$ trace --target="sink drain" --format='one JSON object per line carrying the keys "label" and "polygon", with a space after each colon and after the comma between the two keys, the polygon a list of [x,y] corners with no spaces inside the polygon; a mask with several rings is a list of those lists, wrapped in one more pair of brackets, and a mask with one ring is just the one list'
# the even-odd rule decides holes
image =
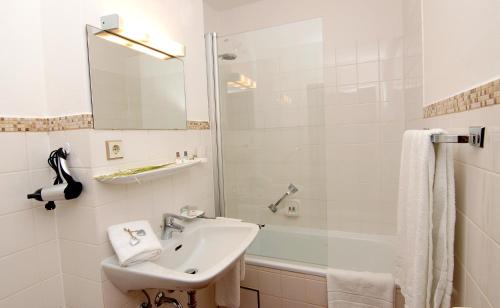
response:
{"label": "sink drain", "polygon": [[196,274],[198,271],[199,270],[195,268],[192,268],[185,270],[185,273],[192,274]]}

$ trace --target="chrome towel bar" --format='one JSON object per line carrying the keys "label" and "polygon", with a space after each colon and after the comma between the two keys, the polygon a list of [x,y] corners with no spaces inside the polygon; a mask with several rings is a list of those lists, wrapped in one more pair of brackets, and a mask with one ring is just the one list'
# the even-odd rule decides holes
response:
{"label": "chrome towel bar", "polygon": [[483,148],[484,146],[485,127],[475,126],[473,127],[469,127],[469,135],[445,134],[435,134],[431,135],[431,141],[434,143],[468,143],[472,146]]}

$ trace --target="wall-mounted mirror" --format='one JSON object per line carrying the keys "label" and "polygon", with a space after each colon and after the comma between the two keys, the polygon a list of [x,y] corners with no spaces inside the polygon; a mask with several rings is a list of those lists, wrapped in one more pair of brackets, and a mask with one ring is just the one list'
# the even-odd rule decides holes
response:
{"label": "wall-mounted mirror", "polygon": [[95,27],[87,26],[88,51],[94,129],[186,129],[186,112],[183,61],[177,58],[161,59],[116,43],[98,36],[104,31]]}

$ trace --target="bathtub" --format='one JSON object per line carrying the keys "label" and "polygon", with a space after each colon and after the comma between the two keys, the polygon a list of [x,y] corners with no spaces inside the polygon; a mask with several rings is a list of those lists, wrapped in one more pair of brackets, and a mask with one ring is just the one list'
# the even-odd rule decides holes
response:
{"label": "bathtub", "polygon": [[260,231],[255,240],[247,251],[245,258],[247,264],[319,276],[326,276],[326,268],[328,267],[346,270],[361,271],[368,271],[378,273],[393,273],[395,254],[395,237],[391,236],[353,233],[346,232],[299,228],[284,226],[265,225]]}

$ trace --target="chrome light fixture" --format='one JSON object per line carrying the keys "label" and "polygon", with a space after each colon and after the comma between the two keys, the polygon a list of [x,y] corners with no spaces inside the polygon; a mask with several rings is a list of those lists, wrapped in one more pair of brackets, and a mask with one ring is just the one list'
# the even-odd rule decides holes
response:
{"label": "chrome light fixture", "polygon": [[174,57],[185,57],[185,46],[177,42],[169,40],[163,40],[160,42],[152,43],[149,39],[147,35],[134,33],[130,30],[123,28],[121,19],[118,14],[114,14],[101,17],[101,31],[95,34],[95,35],[114,43],[125,46],[132,49],[152,56],[164,60]]}

